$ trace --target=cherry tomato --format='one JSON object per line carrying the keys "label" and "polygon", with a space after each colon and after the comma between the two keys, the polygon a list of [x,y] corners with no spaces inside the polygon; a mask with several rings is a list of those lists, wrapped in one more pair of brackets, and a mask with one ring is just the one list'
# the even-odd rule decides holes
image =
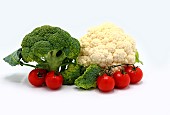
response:
{"label": "cherry tomato", "polygon": [[106,75],[108,74],[103,74],[103,75],[98,77],[97,80],[97,85],[100,91],[104,92],[108,92],[113,90],[115,85],[115,81],[114,81],[113,77]]}
{"label": "cherry tomato", "polygon": [[105,76],[109,76],[105,73],[103,75],[98,77],[97,80],[97,85],[99,83],[101,79]]}
{"label": "cherry tomato", "polygon": [[63,80],[63,78],[61,74],[59,73],[57,76],[54,71],[50,71],[52,72],[47,73],[45,81],[48,88],[52,89],[53,90],[58,89],[62,86]]}
{"label": "cherry tomato", "polygon": [[43,69],[35,69],[33,70],[29,73],[28,78],[29,82],[34,86],[38,87],[42,86],[45,82],[45,78],[47,71]]}
{"label": "cherry tomato", "polygon": [[132,84],[139,83],[137,82],[141,81],[142,77],[143,77],[143,73],[141,69],[138,67],[129,66],[125,68],[125,72],[129,74],[130,78],[130,83]]}
{"label": "cherry tomato", "polygon": [[122,89],[126,87],[130,84],[130,78],[128,74],[124,73],[123,73],[120,71],[116,71],[113,75],[113,77],[115,81],[115,87]]}

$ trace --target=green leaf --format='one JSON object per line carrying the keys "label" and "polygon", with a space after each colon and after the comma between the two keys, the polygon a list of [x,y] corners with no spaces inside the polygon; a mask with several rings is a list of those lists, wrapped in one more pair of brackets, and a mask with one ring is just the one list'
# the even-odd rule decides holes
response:
{"label": "green leaf", "polygon": [[96,83],[97,76],[98,77],[101,70],[101,69],[98,65],[94,64],[90,65],[85,71],[84,74],[80,76],[75,80],[74,84],[79,88],[85,89],[85,90],[93,88],[96,88],[97,84]]}
{"label": "green leaf", "polygon": [[3,59],[4,61],[8,63],[12,66],[15,66],[20,64],[20,60],[22,56],[21,57],[21,53],[22,49],[21,48],[17,50]]}
{"label": "green leaf", "polygon": [[143,62],[139,59],[139,54],[137,50],[136,49],[135,58],[135,62],[137,63],[141,63],[143,66]]}

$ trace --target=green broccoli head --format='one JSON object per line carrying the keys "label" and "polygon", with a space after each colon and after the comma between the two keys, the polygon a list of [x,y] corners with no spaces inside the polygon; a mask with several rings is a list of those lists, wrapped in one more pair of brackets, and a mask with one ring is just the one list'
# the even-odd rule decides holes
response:
{"label": "green broccoli head", "polygon": [[67,32],[58,27],[53,27],[48,25],[44,25],[35,29],[30,33],[25,36],[22,42],[21,47],[22,45],[22,50],[21,54],[22,56],[22,60],[25,62],[30,62],[34,61],[38,63],[41,67],[48,70],[52,70],[56,71],[66,58],[71,59],[76,59],[79,54],[80,50],[80,45],[78,40],[74,38]]}
{"label": "green broccoli head", "polygon": [[80,72],[81,66],[77,64],[69,64],[67,70],[66,70],[62,72],[61,73],[64,79],[64,80],[63,84],[68,85],[73,85],[75,80],[76,79],[80,76]]}
{"label": "green broccoli head", "polygon": [[99,74],[101,70],[101,68],[99,66],[95,65],[90,65],[86,70],[83,75],[77,78],[74,83],[77,87],[85,89],[96,88],[96,80],[99,75]]}

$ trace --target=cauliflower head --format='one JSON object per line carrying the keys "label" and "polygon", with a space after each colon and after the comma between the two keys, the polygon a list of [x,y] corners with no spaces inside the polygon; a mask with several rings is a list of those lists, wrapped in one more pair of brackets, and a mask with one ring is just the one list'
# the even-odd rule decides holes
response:
{"label": "cauliflower head", "polygon": [[111,23],[105,23],[103,24],[92,28],[88,30],[87,34],[80,38],[80,43],[81,47],[80,54],[77,60],[79,64],[84,66],[88,66],[92,64],[98,64],[100,67],[105,68],[112,65],[123,64],[134,64],[135,62],[135,58],[136,48],[134,39],[123,31],[122,29]]}

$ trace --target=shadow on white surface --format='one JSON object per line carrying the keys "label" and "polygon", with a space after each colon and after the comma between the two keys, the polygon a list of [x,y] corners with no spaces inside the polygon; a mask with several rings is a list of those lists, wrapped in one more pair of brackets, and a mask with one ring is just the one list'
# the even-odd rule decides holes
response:
{"label": "shadow on white surface", "polygon": [[95,89],[91,89],[85,90],[81,88],[75,87],[74,87],[75,90],[82,91],[91,91]]}
{"label": "shadow on white surface", "polygon": [[97,91],[102,94],[106,94],[106,95],[115,93],[115,89],[109,92],[103,92],[99,90]]}
{"label": "shadow on white surface", "polygon": [[141,81],[135,84],[129,84],[133,86],[138,86],[143,84],[143,81]]}
{"label": "shadow on white surface", "polygon": [[19,73],[15,73],[10,75],[5,76],[5,80],[9,82],[22,84],[29,85],[30,85],[26,75],[24,74]]}
{"label": "shadow on white surface", "polygon": [[129,90],[130,88],[130,86],[128,86],[122,89],[117,88],[115,87],[116,90]]}
{"label": "shadow on white surface", "polygon": [[6,80],[10,82],[19,83],[23,83],[25,81],[26,77],[26,75],[24,74],[20,74],[14,73],[16,74],[12,74],[5,77]]}
{"label": "shadow on white surface", "polygon": [[108,94],[106,95],[111,94],[112,94],[118,91],[115,91],[115,89],[109,92],[103,92],[98,89],[99,88],[85,90],[77,87],[75,87],[73,88],[79,92],[93,92],[97,93],[101,94],[99,93],[104,94]]}

